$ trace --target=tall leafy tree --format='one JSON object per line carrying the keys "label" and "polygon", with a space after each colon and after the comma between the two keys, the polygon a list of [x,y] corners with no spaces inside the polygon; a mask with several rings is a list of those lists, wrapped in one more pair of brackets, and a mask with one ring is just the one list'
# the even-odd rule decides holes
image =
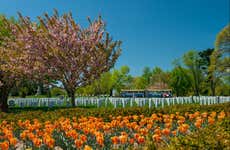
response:
{"label": "tall leafy tree", "polygon": [[224,53],[228,55],[229,56],[228,54],[230,53],[230,24],[229,24],[221,30],[217,35],[215,43],[215,50],[222,54],[223,56],[224,54]]}
{"label": "tall leafy tree", "polygon": [[[211,91],[211,95],[215,96],[216,93],[215,90],[217,83],[218,80],[214,80],[213,75],[210,71],[209,69],[211,62],[211,56],[214,51],[214,49],[210,49],[211,48],[201,51],[198,53],[200,57],[200,68],[205,79],[205,85],[204,83],[205,87],[204,86],[203,91]],[[204,94],[210,94],[206,92],[205,92]],[[211,88],[206,88],[206,87],[210,87]]]}
{"label": "tall leafy tree", "polygon": [[121,90],[122,89],[131,88],[132,81],[132,77],[133,76],[129,75],[129,67],[127,66],[123,66],[119,69],[114,69],[113,71],[107,72],[102,74],[100,78],[96,80],[91,84],[81,88],[78,90],[77,91],[78,94],[82,95],[99,95],[104,94],[112,96],[112,92],[114,89],[117,93],[115,94],[119,94]]}
{"label": "tall leafy tree", "polygon": [[200,67],[200,58],[198,52],[194,50],[192,50],[188,51],[188,52],[184,54],[183,59],[184,64],[189,70],[191,74],[192,79],[192,83],[194,92],[194,94],[198,96],[199,94],[200,96],[201,86],[201,82],[203,81],[202,77],[202,73]]}
{"label": "tall leafy tree", "polygon": [[142,79],[143,83],[144,85],[145,83],[145,87],[144,88],[148,86],[150,84],[151,80],[152,72],[150,68],[148,67],[144,67],[142,76],[143,80]]}
{"label": "tall leafy tree", "polygon": [[141,76],[137,76],[139,77],[134,77],[132,81],[132,88],[137,89],[145,89],[147,85],[146,83],[146,79]]}
{"label": "tall leafy tree", "polygon": [[229,55],[230,51],[230,24],[229,24],[219,32],[216,38],[215,45],[215,49],[211,56],[211,63],[209,67],[209,71],[212,76],[211,76],[213,81],[216,82],[220,80],[224,80],[223,81],[228,83],[225,84],[230,84],[230,79],[229,75],[230,71],[230,59]]}
{"label": "tall leafy tree", "polygon": [[118,70],[114,70],[112,73],[112,79],[114,82],[114,86],[113,84],[112,89],[117,91],[117,93],[120,93],[121,89],[123,89],[130,88],[131,86],[132,76],[129,74],[130,70],[128,66],[123,66]]}
{"label": "tall leafy tree", "polygon": [[150,86],[152,85],[154,85],[152,86],[157,85],[161,87],[164,87],[166,84],[168,87],[169,79],[169,72],[167,72],[163,71],[160,67],[155,67],[154,69],[153,67],[151,78]]}
{"label": "tall leafy tree", "polygon": [[190,91],[191,87],[191,79],[189,75],[188,70],[185,70],[187,69],[180,67],[182,66],[177,66],[171,71],[170,76],[170,80],[169,84],[173,91],[176,95],[177,96],[183,96],[187,95]]}
{"label": "tall leafy tree", "polygon": [[112,87],[114,84],[114,80],[112,78],[112,74],[109,72],[105,72],[107,73],[102,74],[100,78],[93,83],[93,84],[95,91],[95,95],[102,94],[104,94],[109,95],[111,91]]}

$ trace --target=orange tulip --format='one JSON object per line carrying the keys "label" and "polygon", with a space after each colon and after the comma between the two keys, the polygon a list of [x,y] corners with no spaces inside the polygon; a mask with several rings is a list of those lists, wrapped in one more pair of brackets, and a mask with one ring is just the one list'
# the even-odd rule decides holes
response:
{"label": "orange tulip", "polygon": [[201,124],[203,124],[199,121],[197,121],[193,124],[198,128],[201,128]]}
{"label": "orange tulip", "polygon": [[166,128],[162,130],[162,134],[166,135],[167,137],[170,133],[170,129]]}
{"label": "orange tulip", "polygon": [[194,116],[197,117],[200,115],[200,111],[199,113],[198,111],[194,113]]}
{"label": "orange tulip", "polygon": [[155,129],[154,132],[156,134],[161,134],[161,131],[159,127]]}
{"label": "orange tulip", "polygon": [[111,137],[111,139],[113,144],[118,144],[119,142],[119,137],[115,136]]}
{"label": "orange tulip", "polygon": [[209,113],[205,112],[200,115],[204,118],[205,118],[209,115],[207,114]]}
{"label": "orange tulip", "polygon": [[172,130],[172,133],[175,137],[177,133],[177,132],[175,129],[173,132]]}
{"label": "orange tulip", "polygon": [[152,137],[153,140],[157,142],[161,141],[161,136],[158,134],[154,134]]}
{"label": "orange tulip", "polygon": [[166,123],[165,126],[165,128],[171,128],[172,124],[170,123]]}
{"label": "orange tulip", "polygon": [[96,139],[97,143],[102,146],[104,145],[104,137],[102,136],[97,136]]}
{"label": "orange tulip", "polygon": [[147,124],[147,129],[151,129],[152,128],[152,124],[148,123],[150,124]]}
{"label": "orange tulip", "polygon": [[158,118],[158,116],[156,114],[152,114],[151,117],[153,120],[157,120]]}
{"label": "orange tulip", "polygon": [[137,140],[139,144],[141,144],[145,142],[145,140],[144,136],[140,136],[140,138],[139,136]]}
{"label": "orange tulip", "polygon": [[42,143],[42,140],[38,138],[35,138],[32,140],[34,144],[36,147],[40,147]]}
{"label": "orange tulip", "polygon": [[125,135],[121,135],[120,137],[119,135],[119,139],[121,143],[121,144],[125,144],[127,141],[127,136]]}
{"label": "orange tulip", "polygon": [[34,134],[30,132],[30,133],[27,134],[27,135],[30,140],[34,140],[32,139],[36,137],[35,136]]}
{"label": "orange tulip", "polygon": [[215,118],[217,113],[216,112],[212,112],[210,115],[211,117]]}
{"label": "orange tulip", "polygon": [[24,130],[20,135],[20,136],[24,141],[26,138],[27,133],[25,131]]}
{"label": "orange tulip", "polygon": [[187,124],[182,124],[182,125],[178,127],[180,132],[182,133],[186,133],[189,127],[189,125]]}
{"label": "orange tulip", "polygon": [[5,142],[0,143],[0,149],[3,150],[8,150],[9,148],[9,142],[7,141],[3,141]]}
{"label": "orange tulip", "polygon": [[75,141],[75,145],[77,148],[81,148],[83,144],[83,141],[79,139],[76,139]]}
{"label": "orange tulip", "polygon": [[190,121],[194,119],[195,117],[195,115],[193,114],[189,114],[189,119]]}
{"label": "orange tulip", "polygon": [[135,142],[134,138],[131,138],[129,141],[130,144],[134,144],[134,140]]}
{"label": "orange tulip", "polygon": [[91,147],[87,145],[85,145],[84,150],[93,150],[92,147]]}
{"label": "orange tulip", "polygon": [[44,137],[43,140],[46,145],[50,148],[53,148],[55,141],[54,139],[47,135],[47,136]]}
{"label": "orange tulip", "polygon": [[80,135],[80,139],[84,142],[88,141],[87,140],[87,136],[85,135]]}
{"label": "orange tulip", "polygon": [[214,124],[215,121],[216,120],[211,117],[208,117],[208,122],[210,125]]}
{"label": "orange tulip", "polygon": [[221,111],[223,112],[220,112],[219,116],[218,114],[218,120],[223,120],[221,119],[225,118],[225,112]]}
{"label": "orange tulip", "polygon": [[142,135],[147,135],[148,133],[148,129],[146,128],[142,128],[141,127],[140,132]]}
{"label": "orange tulip", "polygon": [[140,135],[137,133],[135,133],[134,136],[135,139],[137,140]]}
{"label": "orange tulip", "polygon": [[17,144],[17,139],[15,138],[11,138],[9,139],[10,145],[14,145],[13,146]]}
{"label": "orange tulip", "polygon": [[36,135],[39,136],[43,136],[44,132],[40,130],[37,129],[36,131]]}

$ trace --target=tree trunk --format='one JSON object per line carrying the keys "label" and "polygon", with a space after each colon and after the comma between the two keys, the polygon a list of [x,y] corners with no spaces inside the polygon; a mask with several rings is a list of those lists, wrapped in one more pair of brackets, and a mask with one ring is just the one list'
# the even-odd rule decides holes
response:
{"label": "tree trunk", "polygon": [[199,96],[199,82],[196,76],[195,78],[195,96]]}
{"label": "tree trunk", "polygon": [[73,107],[77,106],[75,104],[75,95],[76,87],[72,86],[69,85],[71,84],[67,82],[63,82],[64,87],[67,93],[69,98],[71,98],[71,103]]}
{"label": "tree trunk", "polygon": [[76,106],[75,103],[75,92],[71,90],[72,91],[67,91],[68,97],[70,97],[72,106],[75,107]]}
{"label": "tree trunk", "polygon": [[1,87],[0,88],[0,110],[3,112],[8,112],[8,106],[7,102],[10,90],[11,89],[4,86],[3,86]]}
{"label": "tree trunk", "polygon": [[109,96],[111,97],[115,96],[113,94],[113,88],[111,89],[110,90]]}
{"label": "tree trunk", "polygon": [[75,92],[71,92],[71,102],[73,107],[75,107]]}
{"label": "tree trunk", "polygon": [[180,93],[179,90],[176,90],[176,95],[177,97],[181,95],[178,93]]}
{"label": "tree trunk", "polygon": [[211,82],[210,85],[211,83],[211,88],[212,96],[215,96],[215,84],[213,80],[209,81]]}

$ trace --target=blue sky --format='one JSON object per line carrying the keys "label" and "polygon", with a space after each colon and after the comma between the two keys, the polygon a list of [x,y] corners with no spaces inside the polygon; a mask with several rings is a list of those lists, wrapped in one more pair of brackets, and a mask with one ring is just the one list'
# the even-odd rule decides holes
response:
{"label": "blue sky", "polygon": [[61,13],[71,11],[76,21],[83,25],[87,25],[87,15],[94,19],[100,14],[107,23],[107,29],[111,34],[115,40],[120,40],[123,42],[122,47],[123,51],[115,67],[118,68],[123,65],[127,65],[130,67],[132,75],[140,75],[144,67],[147,66],[152,68],[158,66],[165,70],[169,70],[173,68],[172,62],[177,58],[181,57],[185,52],[192,49],[201,50],[213,47],[216,35],[221,29],[229,23],[230,17],[230,0],[112,0],[30,0],[1,0],[0,9],[0,13],[9,16],[16,16],[19,10],[24,16],[29,16],[34,20],[37,16],[41,15],[45,12],[52,13],[54,7]]}

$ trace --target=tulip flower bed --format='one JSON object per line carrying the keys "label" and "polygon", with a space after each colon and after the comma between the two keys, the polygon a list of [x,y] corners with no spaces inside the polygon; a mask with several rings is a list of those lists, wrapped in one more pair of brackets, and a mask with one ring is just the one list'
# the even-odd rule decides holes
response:
{"label": "tulip flower bed", "polygon": [[[116,116],[110,114],[106,119],[101,117],[85,116],[77,117],[73,116],[69,117],[59,117],[58,119],[47,119],[51,116],[48,116],[46,121],[39,121],[39,117],[24,120],[20,120],[12,122],[8,121],[0,121],[0,149],[15,149],[16,147],[37,149],[51,149],[55,148],[64,149],[146,149],[150,148],[165,149],[169,148],[177,143],[183,145],[183,139],[189,142],[189,137],[196,133],[198,133],[211,127],[216,127],[215,130],[220,128],[220,124],[227,121],[229,122],[229,111],[225,111],[215,112],[217,111],[203,112],[198,111],[192,112],[178,112],[172,113],[162,113],[158,112],[147,115],[140,114],[136,115],[124,115],[124,114]],[[225,136],[224,134],[226,144],[229,144],[229,130]],[[226,127],[219,131],[227,129],[230,125],[226,125]],[[27,112],[29,116],[31,112]],[[226,145],[222,143],[223,147]]]}

